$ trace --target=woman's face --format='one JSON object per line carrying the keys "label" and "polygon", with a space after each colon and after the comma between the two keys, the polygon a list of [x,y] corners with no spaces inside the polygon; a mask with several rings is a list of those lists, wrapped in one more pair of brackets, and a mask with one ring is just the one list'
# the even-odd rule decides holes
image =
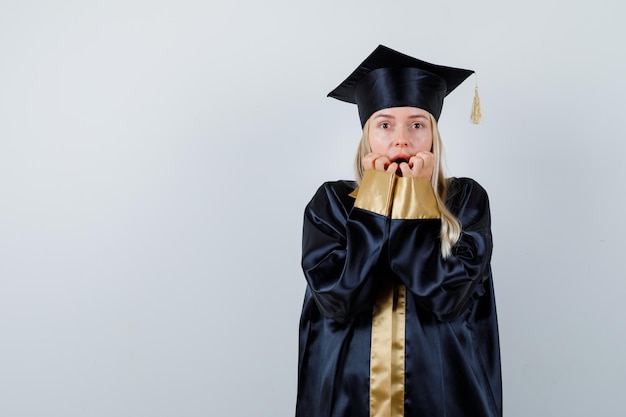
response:
{"label": "woman's face", "polygon": [[424,151],[431,152],[433,140],[430,114],[423,109],[412,107],[394,107],[380,110],[371,115],[369,122],[369,141],[371,152],[387,156],[393,162],[400,160],[406,160],[420,152]]}

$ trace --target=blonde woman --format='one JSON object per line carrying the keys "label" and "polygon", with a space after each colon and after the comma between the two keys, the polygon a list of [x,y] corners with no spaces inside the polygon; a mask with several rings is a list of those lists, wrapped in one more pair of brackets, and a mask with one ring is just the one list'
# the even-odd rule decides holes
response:
{"label": "blonde woman", "polygon": [[339,181],[323,183],[304,211],[302,266],[307,283],[300,328],[297,417],[502,416],[502,398],[498,331],[490,263],[492,247],[489,204],[486,192],[477,182],[467,178],[445,178],[441,166],[441,141],[437,126],[445,97],[473,72],[426,63],[380,45],[330,96],[357,105],[363,131],[356,158],[357,181]]}

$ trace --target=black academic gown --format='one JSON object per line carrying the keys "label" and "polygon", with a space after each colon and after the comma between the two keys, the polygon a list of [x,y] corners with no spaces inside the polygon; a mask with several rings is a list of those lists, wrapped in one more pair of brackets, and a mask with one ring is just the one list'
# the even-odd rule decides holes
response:
{"label": "black academic gown", "polygon": [[[502,415],[501,375],[497,321],[490,263],[492,244],[488,198],[484,188],[469,178],[451,178],[446,204],[462,225],[462,237],[446,260],[441,257],[439,233],[441,221],[436,218],[399,219],[355,206],[355,198],[349,195],[358,185],[348,181],[328,182],[321,186],[306,208],[304,217],[302,265],[307,283],[300,325],[298,383],[296,417],[367,417],[371,416],[489,417]],[[397,289],[403,287],[405,292],[400,327],[393,337],[401,341],[401,350],[393,354],[402,369],[371,371],[372,363],[381,360],[379,354],[373,354],[373,317],[378,309],[375,305],[390,284],[396,289],[393,304],[394,312],[397,304]],[[378,373],[394,372],[391,392],[371,391]],[[363,181],[358,192],[366,192]]]}

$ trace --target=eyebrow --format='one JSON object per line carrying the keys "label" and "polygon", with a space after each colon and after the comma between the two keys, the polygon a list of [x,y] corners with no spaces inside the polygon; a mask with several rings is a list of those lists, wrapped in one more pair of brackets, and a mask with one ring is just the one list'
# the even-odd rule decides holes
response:
{"label": "eyebrow", "polygon": [[429,121],[429,118],[427,116],[423,115],[419,114],[421,115],[413,115],[409,116],[409,118],[414,119],[422,119],[426,121]]}

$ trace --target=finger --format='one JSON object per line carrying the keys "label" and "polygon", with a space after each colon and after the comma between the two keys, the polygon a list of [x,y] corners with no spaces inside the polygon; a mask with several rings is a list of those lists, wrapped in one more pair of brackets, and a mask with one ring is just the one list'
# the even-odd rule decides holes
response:
{"label": "finger", "polygon": [[418,152],[415,156],[420,158],[424,161],[424,165],[433,164],[434,164],[434,154],[430,152],[422,151],[424,152]]}
{"label": "finger", "polygon": [[412,176],[419,178],[430,179],[432,176],[434,164],[434,155],[428,152],[421,152],[411,158],[413,163],[412,172]]}
{"label": "finger", "polygon": [[374,166],[376,170],[378,170],[385,171],[390,164],[391,162],[388,158],[384,156],[381,156],[374,161]]}
{"label": "finger", "polygon": [[394,162],[390,164],[389,165],[386,170],[387,172],[396,173],[398,173],[397,172],[399,168],[397,163],[395,162]]}
{"label": "finger", "polygon": [[367,153],[362,159],[362,163],[370,163],[374,160],[377,155],[372,153]]}
{"label": "finger", "polygon": [[409,165],[412,170],[416,171],[424,167],[425,163],[425,159],[419,154],[416,155],[411,157],[409,161]]}
{"label": "finger", "polygon": [[423,159],[423,170],[431,175],[434,169],[435,161],[435,157],[432,153],[428,152],[423,153],[419,156]]}
{"label": "finger", "polygon": [[409,164],[410,163],[402,162],[399,166],[399,170],[401,173],[403,177],[408,177],[413,176],[412,174],[412,170]]}
{"label": "finger", "polygon": [[361,161],[364,170],[370,170],[375,169],[375,167],[374,163],[376,159],[380,157],[380,155],[375,153],[370,153],[363,157],[362,162]]}

